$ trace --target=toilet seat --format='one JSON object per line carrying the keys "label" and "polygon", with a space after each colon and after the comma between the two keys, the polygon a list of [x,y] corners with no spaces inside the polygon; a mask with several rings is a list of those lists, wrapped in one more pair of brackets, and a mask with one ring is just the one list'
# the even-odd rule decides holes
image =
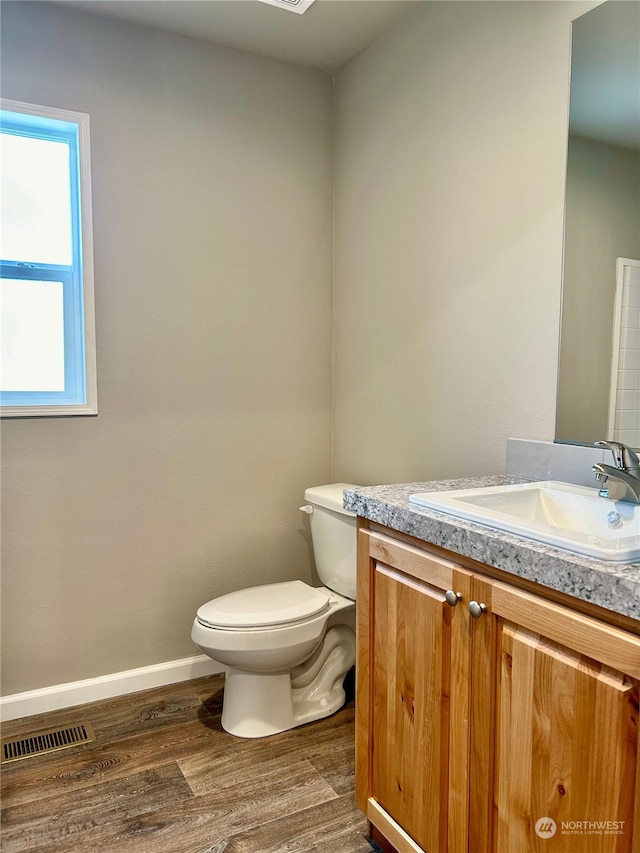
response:
{"label": "toilet seat", "polygon": [[254,587],[237,591],[212,600],[201,606],[197,612],[197,621],[203,626],[222,630],[247,629],[260,629],[294,624],[311,619],[328,610],[332,601],[328,590],[310,587],[304,581],[292,581]]}
{"label": "toilet seat", "polygon": [[[289,672],[294,667],[309,659],[322,641],[329,625],[349,623],[350,616],[341,617],[337,614],[355,612],[354,602],[326,588],[315,589],[308,586],[309,593],[318,593],[329,601],[327,607],[315,615],[275,625],[228,627],[206,625],[198,616],[194,619],[191,636],[195,644],[206,654],[224,666],[250,673],[258,672],[262,674]],[[259,594],[265,587],[258,587],[253,590]],[[302,584],[303,589],[297,591],[302,597],[306,584]],[[318,607],[318,597],[314,595],[310,599],[315,601]],[[214,599],[210,604],[216,605],[220,599]],[[289,583],[277,585],[289,588]]]}

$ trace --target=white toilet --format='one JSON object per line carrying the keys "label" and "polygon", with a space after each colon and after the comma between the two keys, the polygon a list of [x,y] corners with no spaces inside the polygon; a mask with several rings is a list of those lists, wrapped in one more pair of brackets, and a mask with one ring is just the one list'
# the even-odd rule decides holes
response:
{"label": "white toilet", "polygon": [[316,568],[324,587],[314,588],[299,580],[249,588],[213,599],[199,608],[192,629],[192,640],[205,654],[226,666],[222,726],[228,733],[247,738],[255,738],[275,734],[330,715],[344,705],[343,679],[355,661],[356,515],[343,509],[343,490],[354,486],[342,483],[310,488],[305,491],[306,505],[299,509],[309,514]]}

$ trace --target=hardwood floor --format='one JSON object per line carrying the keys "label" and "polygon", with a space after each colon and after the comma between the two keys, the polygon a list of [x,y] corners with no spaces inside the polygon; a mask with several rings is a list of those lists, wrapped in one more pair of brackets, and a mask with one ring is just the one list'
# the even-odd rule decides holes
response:
{"label": "hardwood floor", "polygon": [[220,723],[223,676],[214,676],[3,724],[2,738],[20,737],[33,731],[90,721],[97,739],[91,743],[2,765],[2,853],[29,851],[36,853],[93,853],[97,850],[115,853],[240,853],[373,853],[366,838],[367,822],[354,803],[353,701],[329,718],[266,739],[243,740],[223,732]]}

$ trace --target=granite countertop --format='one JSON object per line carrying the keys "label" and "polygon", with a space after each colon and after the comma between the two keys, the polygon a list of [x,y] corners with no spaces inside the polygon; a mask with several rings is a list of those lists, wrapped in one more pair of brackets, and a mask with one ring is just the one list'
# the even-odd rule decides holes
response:
{"label": "granite countertop", "polygon": [[613,564],[575,554],[514,535],[495,530],[433,510],[421,509],[409,504],[409,496],[415,493],[529,482],[521,478],[494,475],[477,478],[363,487],[344,490],[344,507],[362,517],[482,563],[510,573],[633,619],[640,620],[640,563]]}

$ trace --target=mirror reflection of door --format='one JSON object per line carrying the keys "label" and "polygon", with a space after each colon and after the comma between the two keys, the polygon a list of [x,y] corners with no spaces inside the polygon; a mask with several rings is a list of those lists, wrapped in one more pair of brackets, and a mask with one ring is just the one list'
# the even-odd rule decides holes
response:
{"label": "mirror reflection of door", "polygon": [[608,429],[607,434],[610,440],[618,441],[632,447],[640,447],[640,260],[618,258],[616,265],[616,291],[614,313]]}

